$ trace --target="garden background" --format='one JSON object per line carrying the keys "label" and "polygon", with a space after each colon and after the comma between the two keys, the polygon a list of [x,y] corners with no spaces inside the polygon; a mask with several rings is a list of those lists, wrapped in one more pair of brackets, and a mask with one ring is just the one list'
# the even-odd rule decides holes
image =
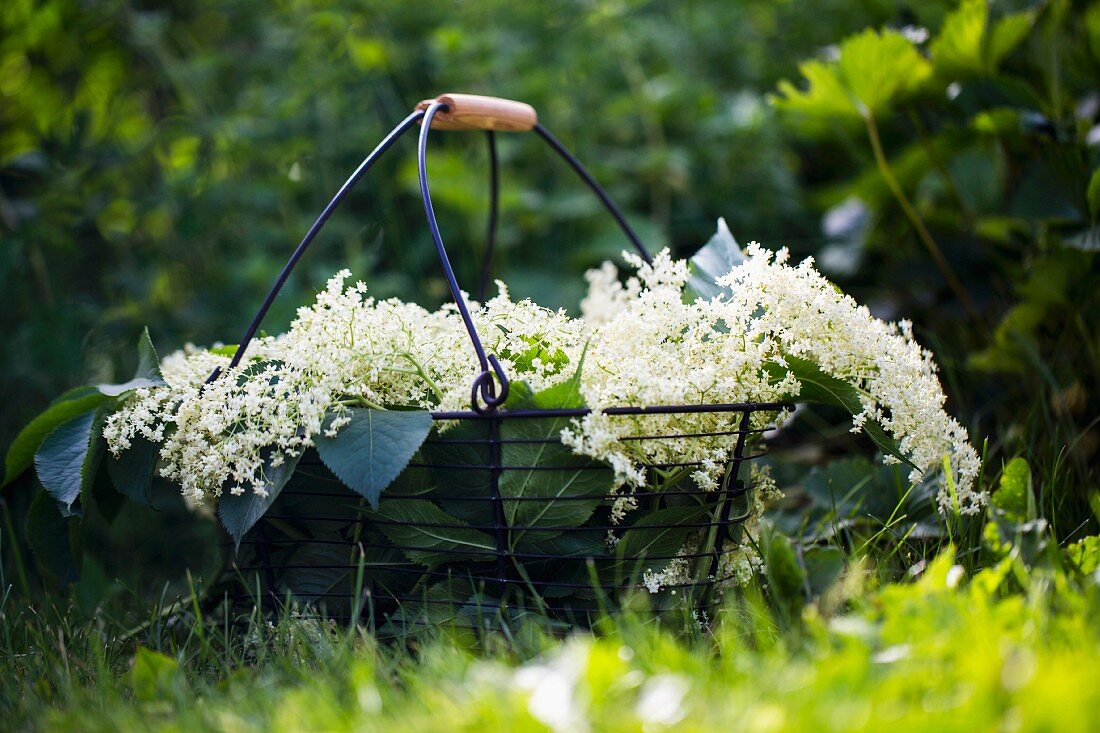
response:
{"label": "garden background", "polygon": [[[987,487],[1020,494],[985,516],[952,524],[911,506],[923,539],[895,532],[893,507],[870,507],[856,487],[874,483],[872,464],[830,462],[871,448],[826,411],[801,417],[779,474],[790,501],[773,518],[797,549],[834,542],[851,568],[884,547],[881,582],[899,580],[947,547],[969,572],[1023,556],[1014,592],[1027,599],[1038,593],[1027,574],[1046,565],[1057,580],[1084,584],[1068,623],[1096,651],[1095,542],[1079,544],[1097,531],[1100,397],[1100,173],[1100,4],[1062,0],[995,2],[848,0],[738,0],[436,3],[257,1],[152,3],[7,0],[0,9],[0,349],[0,446],[62,389],[130,374],[132,345],[146,324],[162,355],[186,343],[236,342],[291,249],[348,173],[417,101],[448,90],[489,94],[528,101],[619,202],[649,248],[687,256],[708,239],[723,216],[738,241],[790,247],[796,260],[812,254],[827,275],[883,319],[912,319],[918,339],[935,350],[952,411],[967,426],[985,458]],[[4,582],[37,599],[44,583],[64,620],[18,633],[8,604],[7,655],[42,633],[58,663],[56,624],[82,624],[112,601],[118,619],[143,613],[166,579],[185,590],[184,565],[211,562],[210,531],[169,503],[151,518],[127,508],[113,526],[100,521],[81,582],[62,591],[48,572],[40,575],[19,536],[32,476],[4,488]],[[627,243],[593,197],[531,136],[501,135],[503,209],[495,272],[521,297],[576,310],[586,269],[618,255]],[[448,296],[418,200],[411,143],[404,142],[369,174],[298,268],[266,322],[277,333],[334,271],[346,265],[377,294],[436,305]],[[432,158],[435,201],[461,284],[477,284],[488,196],[487,156],[480,135],[439,135]],[[812,636],[813,622],[801,620],[818,596],[806,585],[809,603],[759,602],[779,627]],[[92,692],[49,682],[34,694],[68,714]],[[850,505],[823,507],[813,488],[822,475],[851,486]],[[87,675],[132,664],[134,649],[124,646],[87,666]],[[862,529],[865,544],[821,528],[842,520]],[[186,662],[167,636],[142,642]],[[850,590],[837,608],[863,608],[863,590]],[[12,682],[8,709],[26,691]],[[721,700],[721,676],[707,682]]]}

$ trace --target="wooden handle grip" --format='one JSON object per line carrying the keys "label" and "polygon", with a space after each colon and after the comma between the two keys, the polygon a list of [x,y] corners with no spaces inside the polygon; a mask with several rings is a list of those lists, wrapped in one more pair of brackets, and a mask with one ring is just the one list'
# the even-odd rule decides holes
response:
{"label": "wooden handle grip", "polygon": [[534,108],[525,103],[501,98],[468,94],[444,94],[433,99],[421,101],[415,109],[424,110],[435,101],[448,105],[445,110],[441,110],[433,117],[432,128],[446,130],[468,130],[529,131],[537,124],[537,114]]}

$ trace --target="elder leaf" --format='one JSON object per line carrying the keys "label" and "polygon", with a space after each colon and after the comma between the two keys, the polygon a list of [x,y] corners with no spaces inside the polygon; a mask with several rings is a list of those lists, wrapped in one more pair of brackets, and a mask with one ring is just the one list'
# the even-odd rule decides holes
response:
{"label": "elder leaf", "polygon": [[46,436],[64,423],[80,415],[93,411],[106,401],[107,397],[94,388],[82,387],[65,393],[23,428],[9,447],[5,460],[5,477],[2,485],[8,485],[34,462],[34,457]]}
{"label": "elder leaf", "polygon": [[[823,372],[816,364],[798,357],[785,356],[786,367],[773,363],[764,365],[774,381],[778,381],[788,372],[796,377],[802,386],[796,400],[804,402],[815,402],[843,408],[853,415],[859,414],[863,409],[858,390],[846,382]],[[902,452],[896,440],[891,436],[877,422],[867,421],[862,426],[863,431],[884,453],[894,457],[913,468],[921,470],[911,459]]]}
{"label": "elder leaf", "polygon": [[377,525],[386,536],[412,561],[423,565],[432,566],[459,560],[474,562],[493,560],[497,548],[493,538],[484,532],[470,528],[465,523],[448,514],[431,502],[419,500],[382,501],[377,510],[366,512],[369,518],[378,520]]}
{"label": "elder leaf", "polygon": [[692,276],[686,286],[700,298],[709,299],[721,294],[731,294],[728,286],[720,286],[715,282],[717,278],[727,275],[732,269],[745,261],[745,255],[730,231],[724,218],[719,218],[716,232],[704,246],[691,257],[690,264]]}
{"label": "elder leaf", "polygon": [[[350,488],[367,499],[373,508],[377,508],[381,493],[404,469],[427,437],[432,425],[431,413],[422,410],[406,411],[350,408],[351,422],[341,428],[335,437],[327,437],[323,432],[314,438],[316,450],[327,467]],[[330,414],[323,425],[326,430],[335,416]]]}
{"label": "elder leaf", "polygon": [[138,355],[138,366],[132,378],[127,382],[116,384],[104,384],[98,385],[98,391],[107,396],[116,397],[134,389],[166,385],[159,367],[159,358],[151,341],[148,328],[146,328],[139,339],[137,347]]}
{"label": "elder leaf", "polygon": [[223,487],[223,492],[218,502],[218,513],[223,525],[234,540],[235,548],[239,549],[241,539],[259,520],[269,509],[293,474],[299,460],[299,456],[285,457],[284,462],[276,467],[271,465],[271,453],[267,458],[262,470],[265,478],[266,497],[254,492],[250,486],[245,487],[244,493],[237,495],[231,494],[229,486]]}
{"label": "elder leaf", "polygon": [[74,512],[72,507],[85,489],[90,487],[102,453],[102,439],[97,428],[101,423],[97,410],[90,410],[73,418],[54,429],[43,440],[34,458],[36,472],[47,493],[58,502],[59,510],[63,516],[71,516]]}

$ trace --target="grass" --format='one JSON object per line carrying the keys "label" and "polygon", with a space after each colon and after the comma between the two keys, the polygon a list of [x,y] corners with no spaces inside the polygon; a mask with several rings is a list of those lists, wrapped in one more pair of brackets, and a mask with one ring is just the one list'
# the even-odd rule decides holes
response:
{"label": "grass", "polygon": [[428,731],[881,730],[1097,730],[1100,724],[1100,588],[1095,577],[1044,562],[1028,567],[1017,552],[967,578],[947,552],[927,564],[912,583],[882,583],[870,564],[851,565],[839,583],[788,623],[775,614],[760,587],[730,599],[709,630],[660,627],[641,613],[606,619],[594,631],[557,639],[529,627],[482,635],[449,628],[399,643],[380,644],[365,632],[284,615],[276,624],[254,621],[243,629],[184,613],[160,616],[128,639],[106,612],[84,621],[76,609],[31,605],[9,592],[3,599],[0,645],[5,673],[0,678],[0,708],[6,728],[35,730]]}

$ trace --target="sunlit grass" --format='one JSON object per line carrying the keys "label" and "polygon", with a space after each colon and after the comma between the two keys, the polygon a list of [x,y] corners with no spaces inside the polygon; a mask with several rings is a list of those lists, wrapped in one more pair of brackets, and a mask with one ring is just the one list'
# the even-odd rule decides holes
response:
{"label": "sunlit grass", "polygon": [[31,607],[8,595],[0,631],[5,670],[0,686],[5,726],[58,730],[536,730],[1094,730],[1100,723],[1100,590],[1094,581],[1051,570],[1027,570],[1013,558],[967,578],[946,554],[928,565],[916,582],[871,588],[877,576],[855,565],[827,599],[807,607],[795,623],[780,624],[757,588],[729,602],[711,629],[661,627],[642,613],[607,620],[594,631],[558,639],[524,626],[478,637],[464,630],[444,629],[400,643],[380,644],[363,631],[286,616],[274,624],[259,621],[235,629],[208,617],[197,623],[186,615],[159,620],[127,641],[108,621],[76,621],[74,612]]}

